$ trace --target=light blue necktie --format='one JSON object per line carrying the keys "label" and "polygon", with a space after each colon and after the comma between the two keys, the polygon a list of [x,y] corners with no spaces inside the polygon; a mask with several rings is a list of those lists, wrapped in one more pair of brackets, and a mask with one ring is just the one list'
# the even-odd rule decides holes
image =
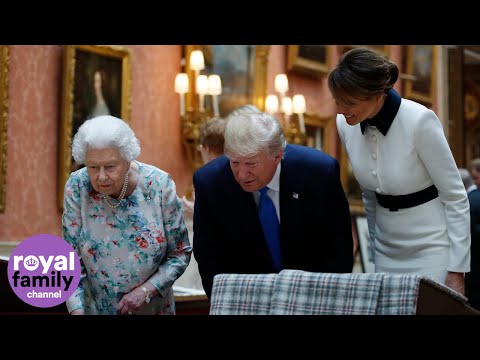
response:
{"label": "light blue necktie", "polygon": [[275,207],[271,198],[267,195],[268,187],[264,187],[263,189],[260,189],[259,210],[258,208],[259,217],[267,243],[275,269],[279,272],[282,268],[282,263],[280,245],[280,226]]}

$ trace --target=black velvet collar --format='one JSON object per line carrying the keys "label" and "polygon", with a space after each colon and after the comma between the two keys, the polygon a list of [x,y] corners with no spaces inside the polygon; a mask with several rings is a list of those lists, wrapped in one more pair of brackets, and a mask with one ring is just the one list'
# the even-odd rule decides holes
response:
{"label": "black velvet collar", "polygon": [[371,119],[366,119],[360,123],[362,134],[364,134],[366,125],[375,126],[385,137],[398,111],[401,101],[401,97],[393,88],[388,91],[384,104],[379,112]]}

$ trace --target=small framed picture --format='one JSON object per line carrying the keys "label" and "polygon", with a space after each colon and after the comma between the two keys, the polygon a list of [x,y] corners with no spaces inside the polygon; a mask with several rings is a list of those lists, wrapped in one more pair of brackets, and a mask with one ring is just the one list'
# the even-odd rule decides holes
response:
{"label": "small framed picture", "polygon": [[372,256],[374,249],[371,249],[371,244],[370,240],[367,220],[365,216],[357,216],[355,219],[356,228],[358,240],[358,245],[360,252],[362,267],[364,273],[372,273],[376,270],[373,262]]}
{"label": "small framed picture", "polygon": [[288,51],[287,68],[289,71],[293,71],[309,75],[315,78],[320,78],[328,73],[330,69],[330,47],[327,45],[288,45]]}

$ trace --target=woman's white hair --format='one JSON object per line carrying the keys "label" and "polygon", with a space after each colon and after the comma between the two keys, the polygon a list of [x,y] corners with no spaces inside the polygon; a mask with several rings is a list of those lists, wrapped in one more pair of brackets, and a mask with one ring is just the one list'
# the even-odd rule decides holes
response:
{"label": "woman's white hair", "polygon": [[252,112],[248,113],[243,113],[229,117],[225,132],[225,153],[228,157],[235,156],[249,157],[254,156],[261,151],[266,151],[270,154],[276,154],[280,149],[284,149],[286,145],[286,140],[281,127],[276,118],[269,114],[265,113],[257,113]]}
{"label": "woman's white hair", "polygon": [[102,115],[86,121],[80,126],[74,137],[72,144],[72,155],[77,164],[85,164],[86,153],[88,149],[99,149],[114,148],[118,149],[123,159],[130,162],[136,159],[140,153],[140,143],[129,125],[124,121],[118,118],[108,115]]}

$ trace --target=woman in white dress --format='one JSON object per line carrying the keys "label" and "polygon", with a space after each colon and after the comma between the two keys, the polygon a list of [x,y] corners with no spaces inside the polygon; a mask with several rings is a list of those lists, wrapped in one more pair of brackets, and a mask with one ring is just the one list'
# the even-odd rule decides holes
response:
{"label": "woman in white dress", "polygon": [[399,73],[397,65],[368,48],[355,48],[344,54],[336,67],[329,75],[328,84],[337,106],[337,127],[341,140],[347,151],[355,177],[360,185],[367,218],[376,272],[403,273],[414,273],[428,276],[464,295],[464,273],[470,271],[470,223],[468,198],[440,121],[434,112],[422,105],[401,97],[393,88]]}
{"label": "woman in white dress", "polygon": [[104,72],[100,70],[96,70],[94,74],[94,84],[95,104],[91,112],[88,116],[88,119],[103,115],[110,115],[110,110],[105,100],[103,93],[103,84],[105,76],[106,76]]}

